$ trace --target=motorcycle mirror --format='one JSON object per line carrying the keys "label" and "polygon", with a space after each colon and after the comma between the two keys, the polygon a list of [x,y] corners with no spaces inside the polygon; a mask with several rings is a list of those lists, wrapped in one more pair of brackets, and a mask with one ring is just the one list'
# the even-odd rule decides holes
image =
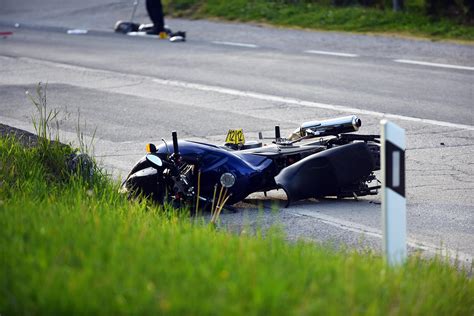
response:
{"label": "motorcycle mirror", "polygon": [[161,159],[157,156],[155,155],[149,154],[145,156],[147,160],[148,161],[155,167],[162,167],[163,163]]}

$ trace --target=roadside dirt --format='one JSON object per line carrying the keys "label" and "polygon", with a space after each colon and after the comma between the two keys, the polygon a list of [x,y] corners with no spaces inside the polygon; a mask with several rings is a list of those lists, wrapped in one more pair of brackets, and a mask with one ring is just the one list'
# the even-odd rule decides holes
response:
{"label": "roadside dirt", "polygon": [[[37,146],[38,144],[39,137],[36,135],[27,131],[16,128],[11,126],[5,125],[0,123],[0,137],[13,137],[17,139],[23,146],[31,148]],[[66,146],[65,144],[60,143],[61,145]]]}
{"label": "roadside dirt", "polygon": [[8,137],[8,136],[16,138],[21,144],[27,147],[33,147],[37,145],[38,143],[38,136],[32,133],[3,124],[0,124],[0,137]]}

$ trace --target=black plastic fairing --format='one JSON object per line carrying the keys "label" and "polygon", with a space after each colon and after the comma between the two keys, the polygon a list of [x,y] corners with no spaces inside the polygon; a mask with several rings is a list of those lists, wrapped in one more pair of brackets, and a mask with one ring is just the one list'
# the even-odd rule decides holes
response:
{"label": "black plastic fairing", "polygon": [[370,174],[374,170],[375,166],[373,158],[366,144],[362,142],[337,147],[320,152],[305,158],[298,162],[282,170],[275,178],[277,186],[283,188],[288,196],[288,202],[315,197],[319,197],[337,195],[343,187],[359,181]]}
{"label": "black plastic fairing", "polygon": [[153,167],[147,167],[149,168],[142,169],[134,173],[127,178],[123,185],[128,191],[131,196],[138,196],[141,194],[146,197],[150,197],[157,201],[162,201],[164,194],[164,189],[163,185],[159,181],[160,177],[159,175],[159,171]]}

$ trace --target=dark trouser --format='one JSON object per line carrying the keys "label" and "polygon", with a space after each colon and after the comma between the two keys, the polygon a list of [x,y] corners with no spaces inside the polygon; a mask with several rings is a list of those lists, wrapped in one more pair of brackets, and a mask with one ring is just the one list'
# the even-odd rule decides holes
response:
{"label": "dark trouser", "polygon": [[164,23],[163,10],[161,0],[146,0],[146,8],[149,16],[154,25],[154,30],[155,30],[157,34],[164,31]]}

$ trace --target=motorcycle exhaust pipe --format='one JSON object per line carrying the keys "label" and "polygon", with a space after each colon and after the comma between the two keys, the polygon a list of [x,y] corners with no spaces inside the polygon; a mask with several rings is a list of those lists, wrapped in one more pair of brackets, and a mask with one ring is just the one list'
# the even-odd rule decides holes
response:
{"label": "motorcycle exhaust pipe", "polygon": [[326,120],[320,121],[310,121],[304,123],[289,136],[289,140],[295,140],[307,136],[321,137],[325,136],[336,135],[346,133],[354,132],[358,130],[361,125],[361,120],[357,116],[353,115],[349,116]]}

